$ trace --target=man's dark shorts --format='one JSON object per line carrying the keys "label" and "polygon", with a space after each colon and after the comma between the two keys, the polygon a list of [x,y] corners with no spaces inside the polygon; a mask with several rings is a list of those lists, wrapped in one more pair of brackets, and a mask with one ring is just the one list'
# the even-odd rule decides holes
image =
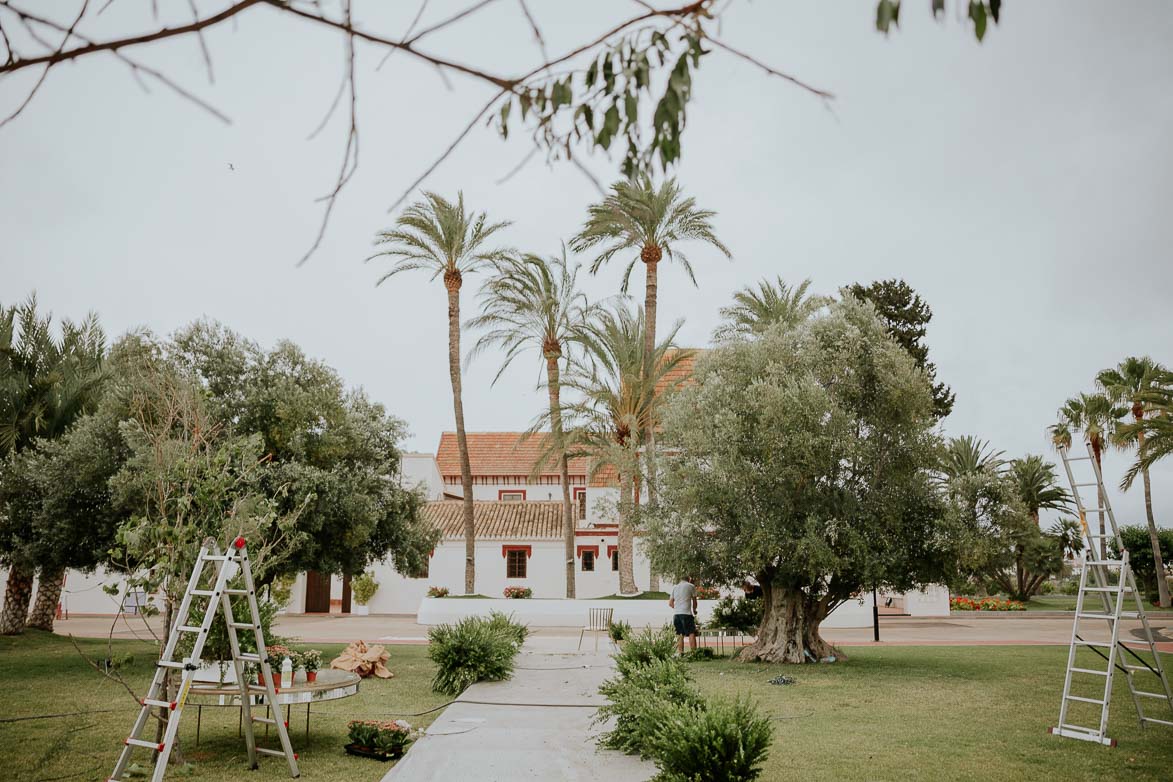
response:
{"label": "man's dark shorts", "polygon": [[686,636],[696,635],[696,628],[694,616],[687,614],[674,614],[674,627],[677,635]]}

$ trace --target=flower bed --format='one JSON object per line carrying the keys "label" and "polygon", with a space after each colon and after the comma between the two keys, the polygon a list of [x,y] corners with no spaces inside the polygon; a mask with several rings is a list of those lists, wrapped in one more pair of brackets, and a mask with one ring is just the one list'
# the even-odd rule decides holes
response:
{"label": "flower bed", "polygon": [[433,598],[441,598],[449,595],[449,590],[447,587],[437,586],[431,586],[427,592],[427,596]]}
{"label": "flower bed", "polygon": [[1026,607],[1024,603],[1014,600],[1001,600],[991,597],[977,599],[965,597],[950,597],[950,611],[1025,611]]}
{"label": "flower bed", "polygon": [[696,586],[696,596],[698,600],[715,600],[720,598],[720,592],[717,587],[705,586]]}
{"label": "flower bed", "polygon": [[354,720],[348,723],[348,730],[350,743],[346,745],[346,752],[350,754],[384,761],[401,758],[413,739],[413,732],[410,724],[402,720],[390,721]]}
{"label": "flower bed", "polygon": [[517,586],[509,586],[511,587],[506,587],[503,594],[505,598],[514,599],[527,599],[532,598],[533,592],[532,588]]}

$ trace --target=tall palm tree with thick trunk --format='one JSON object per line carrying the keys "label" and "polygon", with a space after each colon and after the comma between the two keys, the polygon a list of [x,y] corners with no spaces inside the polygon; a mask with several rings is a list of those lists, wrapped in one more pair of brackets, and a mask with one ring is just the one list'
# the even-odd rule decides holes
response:
{"label": "tall palm tree with thick trunk", "polygon": [[[564,384],[577,392],[578,400],[564,407],[564,416],[575,423],[567,433],[572,449],[593,458],[592,474],[602,467],[611,467],[617,472],[619,525],[618,546],[620,594],[632,594],[638,591],[633,569],[635,484],[640,475],[638,452],[642,434],[656,418],[661,393],[666,391],[671,373],[692,353],[674,348],[674,340],[681,323],[674,324],[668,335],[655,346],[649,361],[645,360],[645,324],[642,310],[632,311],[623,303],[595,314],[582,342],[584,357],[568,374]],[[645,375],[644,368],[649,365],[654,369]]]}
{"label": "tall palm tree with thick trunk", "polygon": [[[634,264],[640,260],[645,266],[645,292],[644,315],[646,326],[644,337],[644,360],[651,362],[657,346],[658,264],[665,258],[680,263],[695,286],[696,280],[690,261],[679,248],[680,243],[696,240],[714,246],[727,257],[731,257],[730,251],[716,236],[712,224],[716,212],[698,208],[693,197],[685,197],[673,178],[657,187],[647,178],[636,181],[617,181],[603,200],[589,207],[587,221],[570,243],[575,252],[599,251],[590,268],[592,275],[617,255],[630,251],[639,252],[629,258],[622,280],[621,291],[626,294]],[[642,433],[646,455],[646,478],[649,503],[655,503],[655,422],[649,418]],[[654,363],[644,363],[643,374],[650,377],[655,371]]]}
{"label": "tall palm tree with thick trunk", "polygon": [[[1123,415],[1122,410],[1103,394],[1082,393],[1069,399],[1058,410],[1058,422],[1049,429],[1054,445],[1067,449],[1071,448],[1073,432],[1082,431],[1084,438],[1091,446],[1097,469],[1102,473],[1102,462],[1104,453],[1111,444],[1117,420]],[[1099,547],[1101,558],[1107,558],[1107,548],[1105,512],[1101,510],[1097,513],[1099,520]],[[1105,497],[1102,490],[1097,495],[1099,509],[1105,507]]]}
{"label": "tall palm tree with thick trunk", "polygon": [[463,523],[466,549],[465,594],[475,594],[475,536],[472,480],[462,402],[460,351],[460,293],[464,276],[509,257],[508,250],[487,248],[483,245],[496,233],[507,226],[508,222],[487,223],[487,213],[472,214],[467,211],[460,192],[455,204],[430,191],[423,199],[408,206],[396,221],[394,227],[377,234],[376,245],[386,248],[368,258],[389,257],[396,260],[394,266],[378,280],[377,285],[402,272],[420,270],[432,272],[431,279],[441,278],[447,292],[449,343],[448,348],[449,370],[461,471],[463,499]]}
{"label": "tall palm tree with thick trunk", "polygon": [[[517,356],[535,349],[543,359],[546,389],[548,393],[552,457],[559,465],[563,507],[563,530],[566,564],[566,598],[576,597],[575,539],[576,523],[572,501],[561,396],[563,364],[569,363],[571,347],[581,342],[589,320],[595,308],[577,288],[578,265],[570,267],[564,255],[547,260],[532,254],[509,258],[496,264],[492,276],[481,288],[481,313],[465,325],[471,329],[488,329],[473,346],[469,358],[491,346],[502,348],[504,354],[495,382]],[[541,457],[533,469],[538,472],[549,460]]]}
{"label": "tall palm tree with thick trunk", "polygon": [[[1149,395],[1162,388],[1162,380],[1168,376],[1168,370],[1148,357],[1128,357],[1113,369],[1107,369],[1097,374],[1097,384],[1114,403],[1124,406],[1126,414],[1131,413],[1135,426],[1121,426],[1117,428],[1115,442],[1121,448],[1135,448],[1139,454],[1145,449],[1146,435],[1144,424],[1147,413],[1153,412],[1153,406],[1148,400]],[[1154,559],[1160,602],[1162,606],[1170,606],[1170,596],[1159,544],[1158,529],[1154,518],[1149,467],[1139,468],[1143,483],[1146,517]],[[1122,488],[1127,489],[1133,482],[1126,477]]]}
{"label": "tall palm tree with thick trunk", "polygon": [[734,293],[732,305],[721,308],[720,313],[726,322],[714,331],[714,339],[721,341],[752,338],[761,334],[773,326],[779,324],[794,326],[804,322],[833,300],[829,297],[808,294],[812,280],[806,278],[796,286],[788,286],[779,275],[774,283],[767,279],[759,281],[757,287],[745,286]]}
{"label": "tall palm tree with thick trunk", "polygon": [[[50,316],[39,316],[35,297],[30,297],[23,305],[0,309],[0,459],[25,450],[39,438],[55,438],[95,406],[105,377],[102,365],[105,354],[105,337],[94,315],[79,324],[63,320],[60,338],[53,338]],[[0,634],[14,634],[24,631],[36,564],[24,555],[34,534],[31,529],[32,519],[8,516],[0,527],[0,550],[9,569],[3,611],[0,617]],[[62,567],[41,570],[37,601],[31,620],[38,627],[50,627],[60,594]],[[0,516],[8,515],[0,508]]]}

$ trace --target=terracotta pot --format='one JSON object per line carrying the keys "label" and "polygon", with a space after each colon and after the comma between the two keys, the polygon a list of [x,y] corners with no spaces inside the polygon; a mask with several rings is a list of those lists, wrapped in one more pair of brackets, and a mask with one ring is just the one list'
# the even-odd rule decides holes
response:
{"label": "terracotta pot", "polygon": [[312,671],[306,671],[306,679],[307,683],[311,683],[316,681],[317,673],[319,673],[316,670]]}

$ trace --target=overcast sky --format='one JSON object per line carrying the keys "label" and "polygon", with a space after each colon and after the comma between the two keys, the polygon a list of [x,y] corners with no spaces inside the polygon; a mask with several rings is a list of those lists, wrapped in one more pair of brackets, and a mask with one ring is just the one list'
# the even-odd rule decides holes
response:
{"label": "overcast sky", "polygon": [[[719,52],[706,58],[696,79],[678,176],[702,206],[717,210],[716,229],[735,254],[732,263],[700,246],[692,252],[699,288],[671,264],[660,268],[660,322],[683,318],[682,343],[704,345],[732,291],[765,276],[812,280],[814,291],[830,293],[851,282],[901,276],[922,294],[935,311],[927,340],[940,377],[958,393],[945,433],[978,435],[1013,456],[1050,452],[1044,432],[1065,397],[1090,388],[1096,371],[1134,353],[1173,363],[1173,142],[1173,7],[1166,3],[1012,2],[981,45],[957,18],[934,22],[927,1],[905,3],[901,29],[887,39],[873,29],[874,3],[759,2],[734,1],[721,31],[726,41],[837,95],[829,108],[809,95]],[[434,452],[441,431],[453,428],[446,364],[446,311],[442,284],[407,274],[376,290],[380,265],[363,263],[375,233],[394,219],[386,209],[490,94],[481,84],[453,75],[450,90],[433,70],[397,53],[377,72],[381,50],[361,49],[358,64],[361,153],[359,172],[342,195],[320,252],[301,269],[294,264],[309,245],[341,158],[346,126],[341,114],[314,141],[307,141],[336,91],[344,56],[340,38],[260,7],[208,33],[216,80],[209,86],[194,39],[134,50],[231,117],[228,126],[156,85],[147,95],[115,60],[101,55],[54,70],[25,114],[0,131],[0,302],[10,304],[35,290],[43,307],[68,318],[96,311],[111,335],[142,325],[162,335],[198,318],[214,318],[267,346],[288,337],[409,422],[409,448]],[[528,152],[524,133],[506,142],[480,128],[426,183],[514,224],[503,239],[520,248],[549,255],[576,231],[597,191],[578,170],[536,159],[508,182],[497,184]],[[540,57],[516,3],[502,1],[429,40],[430,51],[508,74]],[[541,408],[537,363],[520,362],[492,389],[496,356],[482,356],[465,373],[465,416],[470,431],[524,429]],[[529,0],[552,53],[563,52],[639,9],[632,2],[571,3]],[[358,19],[388,34],[406,29],[419,4],[357,2]],[[137,31],[153,25],[133,4],[113,4],[90,34]],[[1153,474],[1158,522],[1173,527],[1173,460]],[[0,106],[6,113],[24,97],[33,74],[0,81]],[[1139,487],[1114,500],[1122,523],[1144,521]],[[618,290],[619,264],[586,281],[593,297]],[[587,164],[603,182],[615,178],[619,161],[595,154]],[[423,22],[441,20],[462,6],[434,0]],[[1115,483],[1128,457],[1109,453],[1105,471]],[[476,287],[468,281],[464,310],[471,315]]]}

